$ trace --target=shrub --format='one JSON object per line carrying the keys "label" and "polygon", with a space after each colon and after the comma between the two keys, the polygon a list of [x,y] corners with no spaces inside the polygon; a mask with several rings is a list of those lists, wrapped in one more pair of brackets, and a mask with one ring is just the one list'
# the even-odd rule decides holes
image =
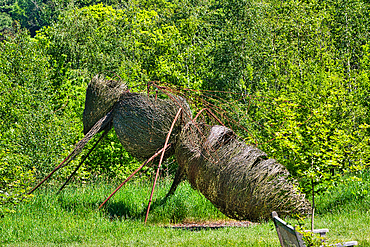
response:
{"label": "shrub", "polygon": [[25,194],[29,189],[30,184],[34,181],[34,169],[29,170],[21,165],[27,161],[23,160],[27,158],[27,157],[12,154],[7,151],[1,151],[0,154],[0,216],[6,213],[14,212],[14,206],[21,202],[23,199],[27,199],[31,197],[31,195],[27,195]]}

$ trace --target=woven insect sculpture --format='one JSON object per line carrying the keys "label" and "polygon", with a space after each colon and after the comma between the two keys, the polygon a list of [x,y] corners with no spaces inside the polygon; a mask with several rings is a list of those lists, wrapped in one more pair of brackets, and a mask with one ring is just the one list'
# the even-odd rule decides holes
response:
{"label": "woven insect sculpture", "polygon": [[[97,144],[113,126],[119,140],[127,151],[135,157],[146,161],[131,175],[101,204],[100,208],[131,178],[141,169],[158,156],[159,162],[149,200],[145,221],[147,221],[154,190],[162,162],[167,157],[174,155],[178,164],[178,168],[173,183],[167,196],[172,195],[180,182],[186,179],[194,189],[198,190],[223,213],[233,219],[254,221],[268,218],[271,212],[275,211],[281,214],[290,214],[294,213],[305,214],[309,211],[310,205],[303,195],[296,188],[296,182],[290,178],[286,168],[273,159],[269,159],[265,153],[255,147],[248,145],[235,134],[233,130],[225,126],[222,122],[211,110],[204,108],[194,116],[186,99],[170,91],[164,91],[165,99],[158,98],[157,94],[153,95],[132,92],[123,84],[118,81],[106,80],[97,74],[91,81],[87,89],[85,107],[83,119],[85,137],[76,144],[75,148],[70,155],[33,189],[29,193],[34,191],[56,171],[65,166],[79,154],[90,139],[99,132],[104,131],[100,138],[83,159],[62,187],[61,190],[76,172]],[[207,112],[209,117],[216,119],[219,124],[210,125],[199,118],[201,112]],[[159,86],[155,85],[157,90],[164,90]]]}

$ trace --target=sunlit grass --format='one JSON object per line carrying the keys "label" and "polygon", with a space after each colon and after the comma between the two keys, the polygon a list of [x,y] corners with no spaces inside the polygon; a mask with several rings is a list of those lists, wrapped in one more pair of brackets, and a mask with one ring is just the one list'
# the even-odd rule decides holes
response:
{"label": "sunlit grass", "polygon": [[[171,184],[169,180],[162,180],[156,190],[152,207],[146,226],[144,220],[151,187],[149,183],[141,182],[133,182],[123,187],[106,205],[103,210],[98,210],[99,205],[114,189],[117,184],[110,182],[102,182],[74,185],[70,185],[62,193],[57,194],[58,187],[47,187],[37,192],[35,196],[31,201],[23,203],[16,208],[16,213],[6,215],[0,219],[0,245],[11,246],[147,246],[279,246],[277,235],[271,221],[259,223],[246,228],[227,228],[212,230],[191,231],[166,228],[170,223],[189,221],[207,221],[226,219],[216,208],[199,193],[191,189],[189,183],[182,183],[173,197],[164,202],[162,201]],[[363,173],[363,180],[360,184],[363,194],[356,193],[359,181],[331,189],[329,193],[317,197],[318,203],[315,228],[330,228],[328,236],[331,242],[339,240],[357,240],[363,246],[370,246],[370,195],[364,191],[369,188],[369,173]],[[305,227],[309,228],[310,220],[306,220]],[[286,219],[294,224],[297,221]]]}

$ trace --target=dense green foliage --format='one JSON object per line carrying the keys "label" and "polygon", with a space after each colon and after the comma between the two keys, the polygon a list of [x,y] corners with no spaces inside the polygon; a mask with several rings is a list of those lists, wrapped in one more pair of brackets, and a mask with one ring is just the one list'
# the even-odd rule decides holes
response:
{"label": "dense green foliage", "polygon": [[29,30],[33,37],[39,29],[45,26],[50,25],[53,21],[57,20],[60,14],[64,11],[69,8],[78,8],[99,3],[111,4],[119,2],[115,0],[81,0],[77,1],[69,0],[52,0],[48,1],[40,0],[3,0],[0,4],[0,30],[4,29],[8,29],[12,30],[13,28],[11,24],[14,21],[18,21],[21,25]]}
{"label": "dense green foliage", "polygon": [[[369,164],[370,108],[370,47],[368,41],[370,37],[370,4],[360,0],[345,1],[341,0],[320,1],[316,0],[214,1],[172,1],[160,0],[124,1],[114,0],[98,1],[93,0],[79,1],[60,0],[44,1],[8,0],[0,5],[0,122],[1,167],[7,181],[16,181],[20,175],[41,177],[64,158],[81,136],[85,89],[91,77],[101,72],[109,78],[119,78],[131,86],[154,81],[195,89],[219,90],[260,97],[262,107],[255,107],[247,114],[253,114],[263,130],[251,129],[264,151],[281,162],[298,179],[303,190],[307,192],[313,179],[320,191],[339,181],[344,173],[360,170]],[[138,166],[138,162],[124,151],[114,134],[110,133],[97,152],[90,157],[78,177],[84,180],[92,176],[123,177]],[[29,179],[23,179],[18,183],[22,189],[28,186]],[[71,168],[57,174],[65,178]],[[274,126],[274,121],[280,118],[283,126]],[[1,183],[1,192],[10,189]],[[253,143],[250,136],[243,136]],[[231,93],[226,100],[233,99]]]}

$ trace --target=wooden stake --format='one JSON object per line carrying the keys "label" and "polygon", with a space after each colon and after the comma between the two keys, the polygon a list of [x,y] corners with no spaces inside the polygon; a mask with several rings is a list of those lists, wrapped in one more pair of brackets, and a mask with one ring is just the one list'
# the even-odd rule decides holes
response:
{"label": "wooden stake", "polygon": [[59,190],[58,193],[60,193],[66,185],[67,185],[70,180],[75,174],[85,161],[91,153],[94,150],[97,145],[109,131],[110,129],[109,130],[105,130],[101,136],[91,149],[88,152],[76,168],[73,172],[68,178]]}
{"label": "wooden stake", "polygon": [[63,164],[67,161],[72,154],[73,153],[69,154],[55,169],[54,167],[54,170],[48,175],[38,184],[29,192],[27,193],[28,195],[35,191],[38,187],[42,185],[45,181],[51,177],[51,175],[61,168]]}
{"label": "wooden stake", "polygon": [[139,171],[147,164],[150,162],[157,156],[161,153],[162,153],[164,149],[166,149],[172,145],[170,144],[165,147],[167,148],[163,148],[156,153],[150,158],[145,162],[129,176],[122,184],[117,187],[114,191],[99,207],[99,210],[115,193],[127,182]]}
{"label": "wooden stake", "polygon": [[[162,152],[157,170],[151,193],[150,197],[146,214],[145,221],[144,223],[146,224],[150,208],[156,183],[157,179],[159,175],[159,171],[162,163],[165,151],[164,147]],[[169,139],[175,124],[177,120],[180,115],[182,108],[179,108],[174,120],[168,133],[167,136],[164,146],[165,147],[167,146]]]}
{"label": "wooden stake", "polygon": [[[313,235],[314,227],[314,220],[315,204],[315,199],[314,184],[314,178],[311,179],[312,189],[312,210],[311,225],[311,231]],[[312,162],[312,169],[313,167],[313,160]]]}

